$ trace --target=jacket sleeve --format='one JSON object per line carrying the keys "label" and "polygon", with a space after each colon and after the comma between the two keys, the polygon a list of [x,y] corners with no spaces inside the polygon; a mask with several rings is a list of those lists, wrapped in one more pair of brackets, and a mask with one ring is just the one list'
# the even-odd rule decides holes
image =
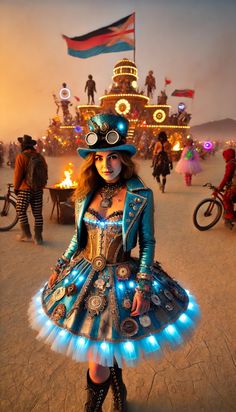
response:
{"label": "jacket sleeve", "polygon": [[24,178],[25,170],[25,163],[23,157],[25,155],[19,154],[18,154],[16,158],[14,172],[14,189],[17,190],[19,189]]}
{"label": "jacket sleeve", "polygon": [[153,193],[149,188],[147,196],[147,202],[142,213],[141,219],[139,227],[139,242],[140,262],[140,266],[139,271],[145,273],[143,272],[150,274],[152,268],[154,256],[155,247],[154,228],[154,208]]}
{"label": "jacket sleeve", "polygon": [[79,206],[79,202],[76,201],[75,204],[75,231],[70,243],[68,247],[64,253],[63,252],[63,256],[70,260],[71,258],[74,254],[79,248],[78,241],[78,234],[77,232],[78,228],[77,224],[78,220]]}

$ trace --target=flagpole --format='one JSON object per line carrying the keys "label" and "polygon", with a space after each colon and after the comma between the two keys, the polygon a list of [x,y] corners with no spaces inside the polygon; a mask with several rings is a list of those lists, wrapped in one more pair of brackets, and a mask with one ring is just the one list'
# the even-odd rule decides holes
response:
{"label": "flagpole", "polygon": [[136,44],[135,29],[135,11],[134,13],[134,64],[135,62],[135,58],[136,56],[135,57],[136,48]]}

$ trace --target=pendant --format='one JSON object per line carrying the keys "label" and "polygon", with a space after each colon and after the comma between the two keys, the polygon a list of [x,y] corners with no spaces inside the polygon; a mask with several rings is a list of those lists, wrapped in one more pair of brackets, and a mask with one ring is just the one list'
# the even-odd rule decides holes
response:
{"label": "pendant", "polygon": [[104,208],[108,208],[112,206],[112,200],[109,198],[105,198],[103,199],[102,199],[100,203],[100,207]]}

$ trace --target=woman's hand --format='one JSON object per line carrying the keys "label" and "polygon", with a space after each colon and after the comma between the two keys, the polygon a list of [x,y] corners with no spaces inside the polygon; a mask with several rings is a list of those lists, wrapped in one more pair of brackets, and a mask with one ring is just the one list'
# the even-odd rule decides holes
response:
{"label": "woman's hand", "polygon": [[131,316],[135,316],[142,315],[150,310],[150,301],[142,296],[142,294],[136,292],[134,296],[133,301],[131,312]]}
{"label": "woman's hand", "polygon": [[58,277],[58,273],[57,273],[54,271],[51,275],[48,282],[48,287],[51,288],[53,287]]}

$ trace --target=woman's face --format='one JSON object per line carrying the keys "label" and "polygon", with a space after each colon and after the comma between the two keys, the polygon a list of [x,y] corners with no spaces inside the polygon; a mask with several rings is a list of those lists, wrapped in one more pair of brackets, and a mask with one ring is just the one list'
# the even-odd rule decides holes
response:
{"label": "woman's face", "polygon": [[95,166],[100,176],[108,183],[114,183],[119,180],[119,176],[122,169],[122,164],[119,152],[113,151],[107,151],[105,152],[96,152],[95,157]]}

